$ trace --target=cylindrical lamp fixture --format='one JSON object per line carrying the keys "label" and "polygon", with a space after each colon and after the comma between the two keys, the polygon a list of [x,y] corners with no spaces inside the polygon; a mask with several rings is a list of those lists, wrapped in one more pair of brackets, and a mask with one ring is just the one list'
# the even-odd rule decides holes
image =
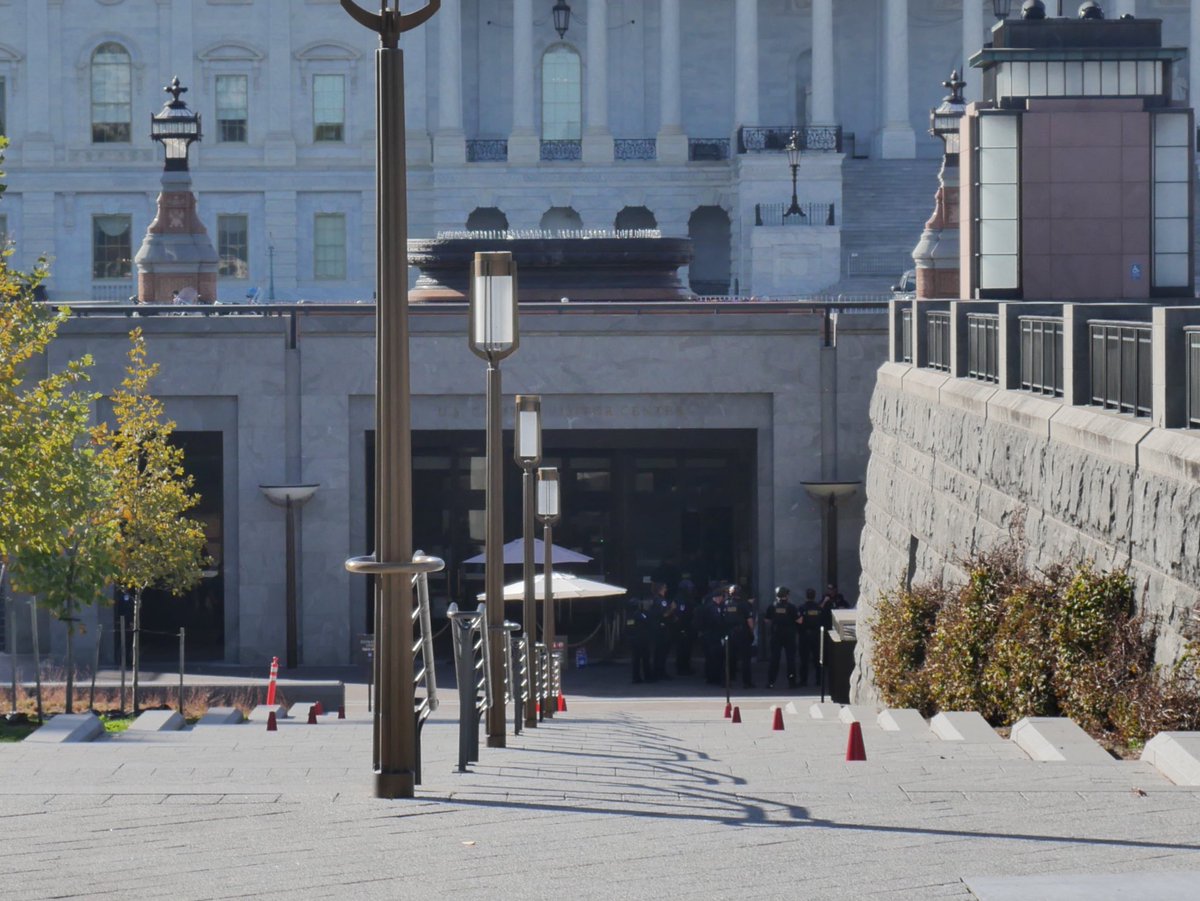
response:
{"label": "cylindrical lamp fixture", "polygon": [[537,517],[544,522],[554,522],[560,515],[559,475],[556,467],[541,467],[538,471],[537,500]]}
{"label": "cylindrical lamp fixture", "polygon": [[540,410],[540,395],[517,395],[514,425],[515,432],[514,449],[514,460],[521,468],[532,468],[540,462],[542,453]]}
{"label": "cylindrical lamp fixture", "polygon": [[471,349],[477,356],[494,363],[511,354],[518,345],[516,265],[510,252],[476,252],[471,271],[469,341]]}

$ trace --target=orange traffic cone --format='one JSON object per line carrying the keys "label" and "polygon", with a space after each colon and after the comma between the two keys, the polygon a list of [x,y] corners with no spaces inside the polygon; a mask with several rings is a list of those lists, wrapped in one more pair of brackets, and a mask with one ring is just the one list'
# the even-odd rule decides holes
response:
{"label": "orange traffic cone", "polygon": [[731,718],[732,714],[732,704],[727,702],[724,709],[724,718]]}
{"label": "orange traffic cone", "polygon": [[345,720],[345,710],[344,705],[340,705],[338,709],[338,714],[337,718]]}
{"label": "orange traffic cone", "polygon": [[740,711],[740,707],[734,706],[731,719],[732,723],[741,723],[742,721]]}
{"label": "orange traffic cone", "polygon": [[317,716],[324,715],[325,711],[321,702],[317,701],[313,706],[315,708]]}
{"label": "orange traffic cone", "polygon": [[563,713],[567,712],[567,706],[565,701],[565,697],[560,693],[557,699],[557,712]]}
{"label": "orange traffic cone", "polygon": [[268,732],[273,732],[278,730],[277,724],[277,720],[275,711],[270,711],[269,713],[266,727]]}
{"label": "orange traffic cone", "polygon": [[865,748],[862,735],[861,724],[857,721],[850,724],[845,761],[866,761]]}
{"label": "orange traffic cone", "polygon": [[777,706],[773,708],[774,712],[772,730],[775,731],[784,731],[783,712],[781,707]]}
{"label": "orange traffic cone", "polygon": [[310,705],[307,724],[317,724],[317,705]]}

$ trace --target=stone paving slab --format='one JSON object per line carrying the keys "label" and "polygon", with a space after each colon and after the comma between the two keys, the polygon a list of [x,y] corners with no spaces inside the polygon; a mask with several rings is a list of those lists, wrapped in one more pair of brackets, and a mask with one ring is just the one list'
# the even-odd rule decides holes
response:
{"label": "stone paving slab", "polygon": [[1149,898],[1155,901],[1195,901],[1197,893],[1197,872],[1172,872],[1168,873],[1141,873],[1134,875],[1063,874],[1020,877],[969,877],[964,881],[979,901],[1027,901],[1039,898],[1054,899],[1058,901],[1127,901],[1132,898]]}
{"label": "stone paving slab", "polygon": [[184,731],[130,744],[0,746],[0,874],[7,896],[34,899],[75,894],[139,898],[367,898],[428,897],[570,899],[655,898],[972,898],[964,879],[1067,873],[1118,874],[1200,871],[1200,789],[1176,786],[1143,761],[1126,761],[1103,767],[1040,763],[979,744],[923,741],[875,728],[866,738],[867,761],[844,762],[846,726],[796,717],[783,732],[771,731],[770,698],[740,698],[744,723],[730,724],[715,701],[571,697],[570,711],[508,740],[507,749],[480,748],[480,762],[458,774],[456,706],[447,700],[423,729],[424,779],[415,799],[383,802],[372,797],[370,720],[362,703],[352,703],[347,720],[281,724],[273,734],[258,726]]}

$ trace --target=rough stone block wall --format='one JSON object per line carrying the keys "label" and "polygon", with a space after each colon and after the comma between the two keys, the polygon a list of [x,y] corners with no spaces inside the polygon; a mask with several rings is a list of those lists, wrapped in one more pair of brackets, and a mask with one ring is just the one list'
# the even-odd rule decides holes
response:
{"label": "rough stone block wall", "polygon": [[860,627],[851,696],[859,704],[877,699],[872,679],[870,619],[880,593],[909,578],[918,583],[939,577],[958,584],[966,578],[958,562],[973,550],[995,545],[1021,517],[1030,565],[1041,567],[1067,559],[1093,559],[1099,568],[1130,567],[1141,607],[1159,622],[1158,660],[1174,661],[1184,646],[1183,629],[1200,600],[1200,432],[1152,428],[1144,421],[1014,391],[891,362],[880,369],[870,408],[872,431],[866,482],[867,501],[861,542]]}

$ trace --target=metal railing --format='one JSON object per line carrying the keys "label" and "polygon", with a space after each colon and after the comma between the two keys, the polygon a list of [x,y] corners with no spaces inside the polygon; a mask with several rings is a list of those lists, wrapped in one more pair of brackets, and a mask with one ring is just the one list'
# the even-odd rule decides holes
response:
{"label": "metal railing", "polygon": [[1151,412],[1151,326],[1125,322],[1089,321],[1091,400],[1093,405],[1140,417],[1149,417]]}
{"label": "metal railing", "polygon": [[[428,576],[428,571],[421,571],[411,576],[412,584],[416,589],[418,599],[411,616],[417,635],[412,647],[416,713],[418,724],[418,742],[420,727],[431,713],[438,709],[439,703],[438,699]],[[439,558],[432,557],[419,550],[413,556],[413,563],[427,562],[440,564],[433,571],[444,570],[444,562]]]}
{"label": "metal railing", "polygon": [[478,761],[480,718],[492,707],[493,695],[490,679],[490,642],[486,640],[485,606],[481,603],[475,611],[459,611],[456,604],[451,604],[447,614],[450,621],[460,705],[459,718],[459,771],[464,772],[468,763]]}
{"label": "metal railing", "polygon": [[937,311],[931,311],[926,314],[926,337],[927,341],[926,364],[928,368],[949,372],[951,368],[951,320],[949,312]]}
{"label": "metal railing", "polygon": [[618,161],[651,161],[657,158],[656,138],[615,138],[614,143],[614,159]]}
{"label": "metal railing", "polygon": [[810,202],[798,205],[801,212],[789,214],[790,204],[781,203],[755,204],[755,226],[835,226],[835,212],[833,203],[820,203]]}
{"label": "metal railing", "polygon": [[1063,397],[1064,393],[1063,340],[1063,324],[1061,318],[1020,317],[1020,347],[1021,389],[1049,396]]}
{"label": "metal railing", "polygon": [[536,683],[538,691],[535,696],[538,700],[538,720],[544,720],[547,714],[546,705],[551,685],[551,667],[549,650],[544,642],[535,642],[534,653],[534,665],[536,672]]}
{"label": "metal railing", "polygon": [[520,734],[524,721],[524,675],[521,653],[514,654],[514,644],[523,643],[520,635],[521,625],[506,620],[500,628],[509,633],[503,644],[505,671],[505,703],[514,703],[514,734]]}
{"label": "metal railing", "polygon": [[93,283],[91,287],[91,298],[100,301],[128,302],[129,298],[137,294],[136,286],[133,282],[103,283]]}
{"label": "metal railing", "polygon": [[582,157],[582,142],[578,140],[540,140],[540,160],[548,162],[559,161],[580,161]]}
{"label": "metal railing", "polygon": [[902,361],[908,363],[912,363],[912,311],[911,307],[906,307],[901,310],[900,327],[900,356]]}
{"label": "metal railing", "polygon": [[1185,328],[1186,366],[1186,382],[1187,386],[1186,405],[1187,427],[1192,428],[1200,428],[1200,327],[1195,328]]}
{"label": "metal railing", "polygon": [[508,158],[508,139],[472,139],[466,141],[466,162],[505,162]]}
{"label": "metal railing", "polygon": [[842,131],[840,126],[740,126],[737,133],[737,145],[738,153],[785,150],[794,132],[797,137],[797,144],[802,151],[842,152]]}
{"label": "metal railing", "polygon": [[999,380],[998,360],[999,340],[999,323],[997,314],[967,313],[967,375],[972,378],[997,384]]}
{"label": "metal railing", "polygon": [[731,142],[728,138],[688,138],[688,159],[693,162],[708,161],[725,161],[729,159]]}

